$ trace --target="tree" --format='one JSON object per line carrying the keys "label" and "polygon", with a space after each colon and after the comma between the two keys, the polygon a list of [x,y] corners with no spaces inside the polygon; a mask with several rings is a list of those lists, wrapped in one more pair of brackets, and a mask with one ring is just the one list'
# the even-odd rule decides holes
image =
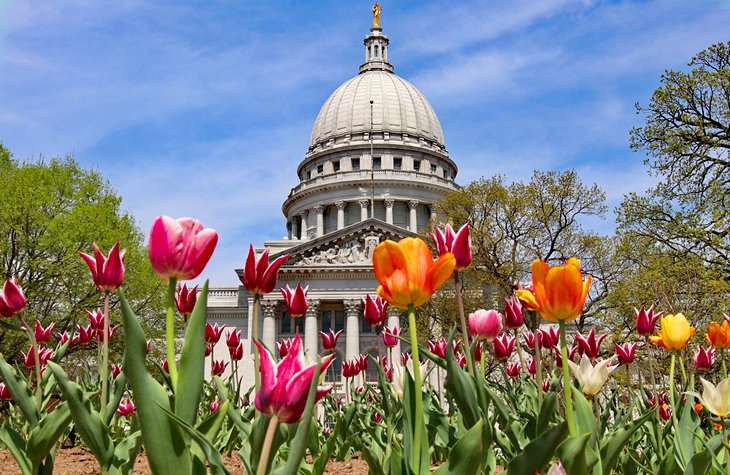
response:
{"label": "tree", "polygon": [[[0,145],[0,236],[0,278],[16,275],[28,298],[28,305],[23,314],[29,323],[38,318],[45,325],[56,321],[56,331],[74,331],[76,323],[88,324],[87,312],[101,306],[104,296],[96,290],[87,265],[78,255],[78,251],[91,252],[93,242],[97,242],[105,254],[117,240],[127,251],[125,261],[126,272],[123,289],[148,328],[157,328],[157,316],[162,315],[163,295],[160,279],[153,274],[147,258],[143,237],[132,216],[121,208],[121,199],[98,171],[84,169],[71,157],[31,162],[17,162],[8,149]],[[27,348],[24,336],[5,331],[0,336],[0,351],[9,358],[18,357],[20,348]],[[122,351],[121,338],[116,338],[117,350]],[[112,308],[116,307],[117,301],[113,295]]]}
{"label": "tree", "polygon": [[[481,179],[471,183],[462,189],[448,194],[435,207],[436,220],[460,225],[468,221],[472,223],[473,262],[464,275],[467,298],[466,309],[479,305],[493,307],[503,305],[499,297],[510,294],[517,281],[530,281],[530,264],[535,259],[542,259],[553,265],[562,265],[570,257],[577,257],[581,259],[583,269],[595,277],[584,314],[577,323],[581,327],[596,314],[603,311],[609,284],[617,275],[620,262],[614,258],[616,248],[614,240],[583,229],[581,219],[591,216],[603,217],[606,211],[605,195],[598,185],[584,185],[576,171],[561,172],[535,172],[528,183],[516,182],[507,185],[502,176]],[[446,315],[448,320],[450,302],[436,299],[431,310],[433,315]],[[491,289],[485,302],[480,289]]]}
{"label": "tree", "polygon": [[667,71],[661,77],[661,86],[654,92],[646,109],[637,104],[637,113],[645,114],[645,125],[631,130],[631,146],[633,150],[647,152],[645,162],[652,173],[662,180],[644,196],[633,193],[628,195],[617,211],[621,231],[631,236],[650,238],[668,252],[691,255],[699,258],[706,264],[719,267],[726,276],[730,276],[730,42],[716,44],[701,52],[689,62],[691,72]]}

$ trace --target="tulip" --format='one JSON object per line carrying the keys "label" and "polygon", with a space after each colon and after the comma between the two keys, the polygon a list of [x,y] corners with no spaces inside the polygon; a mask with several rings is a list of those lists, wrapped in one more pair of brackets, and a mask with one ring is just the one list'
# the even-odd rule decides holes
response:
{"label": "tulip", "polygon": [[549,379],[545,379],[542,383],[542,388],[543,392],[547,392],[549,391],[551,386],[551,382]]}
{"label": "tulip", "polygon": [[330,328],[329,333],[319,332],[322,340],[324,351],[331,351],[335,350],[338,339],[343,332],[343,330],[341,330],[336,333]]}
{"label": "tulip", "polygon": [[[535,348],[536,341],[535,340],[535,335],[532,331],[528,331],[528,332],[522,334],[524,340],[529,349],[534,350]],[[542,343],[542,339],[540,334],[538,331],[538,337],[540,340]]]}
{"label": "tulip", "polygon": [[401,363],[404,365],[406,365],[409,360],[412,360],[412,353],[410,352],[406,352],[408,353],[402,353],[401,356]]}
{"label": "tulip", "polygon": [[[406,368],[412,379],[414,376],[414,363],[412,359],[410,359],[403,365],[394,364],[392,369],[393,373],[391,388],[396,398],[403,401],[405,384]],[[421,363],[419,366],[420,373],[424,374],[427,368],[427,363]]]}
{"label": "tulip", "polygon": [[708,342],[714,347],[719,349],[730,348],[730,322],[724,319],[722,323],[710,322],[708,326],[708,330],[705,336]]}
{"label": "tulip", "polygon": [[206,358],[212,354],[213,353],[214,345],[210,343],[207,343],[206,346],[205,352],[205,356]]}
{"label": "tulip", "polygon": [[93,244],[93,256],[80,252],[79,253],[89,267],[95,284],[98,290],[103,292],[108,291],[115,291],[121,286],[124,276],[125,270],[123,261],[126,253],[126,249],[120,252],[119,247],[119,242],[115,243],[113,247],[109,250],[108,258],[104,256],[95,241]]}
{"label": "tulip", "polygon": [[650,341],[655,344],[669,350],[682,350],[687,344],[689,340],[695,333],[695,328],[691,327],[685,316],[681,313],[674,315],[669,314],[662,317],[661,322],[661,329],[657,331],[657,335],[650,337]]}
{"label": "tulip", "polygon": [[282,266],[288,257],[288,255],[282,255],[269,264],[268,259],[270,249],[267,247],[259,257],[256,257],[253,245],[250,245],[248,254],[241,280],[249,292],[256,294],[268,294],[273,290],[276,285],[279,268]]}
{"label": "tulip", "polygon": [[216,399],[212,401],[211,401],[209,405],[209,410],[211,413],[215,412],[219,409],[220,405],[220,400]]}
{"label": "tulip", "polygon": [[6,280],[0,293],[0,316],[7,318],[14,316],[25,308],[27,301],[22,289],[19,284],[17,279],[14,276]]}
{"label": "tulip", "polygon": [[586,354],[590,359],[594,359],[598,356],[600,349],[601,342],[609,335],[606,333],[597,338],[595,334],[595,328],[592,328],[587,337],[583,337],[580,333],[575,334],[575,339],[578,348],[578,352],[582,355]]}
{"label": "tulip", "polygon": [[12,400],[12,394],[11,394],[9,389],[4,383],[0,383],[0,400],[4,400],[8,401]]}
{"label": "tulip", "polygon": [[652,305],[647,311],[643,305],[640,310],[634,309],[636,317],[636,329],[639,334],[643,336],[648,336],[654,333],[657,319],[665,312],[660,312],[654,313],[654,306]]}
{"label": "tulip", "polygon": [[439,289],[449,278],[453,273],[456,262],[453,253],[446,253],[434,261],[427,244],[419,238],[405,238],[397,242],[389,240],[380,243],[375,249],[373,256],[374,273],[380,284],[377,291],[380,296],[392,305],[405,310],[410,306],[419,307],[426,303],[435,291]]}
{"label": "tulip", "polygon": [[560,460],[557,460],[550,468],[547,473],[546,475],[567,475],[567,473],[563,465]]}
{"label": "tulip", "polygon": [[158,363],[163,370],[165,372],[169,374],[169,362],[166,360],[160,360],[159,363]]}
{"label": "tulip", "polygon": [[495,310],[486,310],[480,309],[468,315],[468,324],[470,333],[477,338],[488,341],[492,341],[501,332],[503,327],[502,322],[502,316]]}
{"label": "tulip", "polygon": [[385,374],[389,381],[392,381],[393,377],[393,368],[392,366],[390,367],[385,367],[384,370]]}
{"label": "tulip", "polygon": [[509,377],[516,378],[520,376],[521,368],[521,367],[520,363],[516,362],[511,362],[507,364],[506,363],[505,370],[506,372]]}
{"label": "tulip", "polygon": [[461,344],[461,339],[454,339],[456,340],[452,340],[451,347],[453,353],[455,354],[460,350]]}
{"label": "tulip", "polygon": [[[256,394],[255,402],[258,410],[266,415],[277,417],[282,423],[295,423],[300,419],[305,407],[311,383],[318,364],[305,366],[300,336],[296,334],[294,338],[290,351],[279,363],[275,364],[269,352],[256,340],[253,341],[258,347],[260,355],[261,388]],[[335,355],[330,355],[323,358],[321,362],[320,371],[323,375]],[[317,387],[315,403],[332,390],[332,385],[328,388]]]}
{"label": "tulip", "polygon": [[[567,356],[568,360],[573,361],[575,356],[578,351],[578,346],[572,346],[567,348]],[[557,351],[556,347],[555,356],[556,365],[558,368],[562,368],[562,355],[561,351]]]}
{"label": "tulip", "polygon": [[82,345],[86,345],[90,343],[94,340],[95,334],[96,333],[91,324],[86,327],[84,327],[77,323],[78,338],[78,342]]}
{"label": "tulip", "polygon": [[366,297],[362,299],[364,319],[372,326],[379,326],[383,325],[387,316],[387,309],[389,304],[379,296],[372,298],[369,294]]}
{"label": "tulip", "polygon": [[694,410],[696,414],[701,415],[704,408],[703,404],[698,401],[696,401],[693,405],[693,410]]}
{"label": "tulip", "polygon": [[167,216],[159,216],[153,223],[150,234],[149,243],[149,256],[154,272],[167,281],[171,278],[178,280],[190,280],[196,278],[203,270],[207,264],[217,244],[218,236],[215,230],[206,228],[197,220],[190,218],[184,218],[174,219]]}
{"label": "tulip", "polygon": [[570,361],[567,362],[571,370],[578,381],[583,393],[589,395],[593,395],[597,394],[606,382],[608,377],[618,366],[611,366],[612,359],[603,360],[597,363],[594,368],[588,356],[583,354],[579,365]]}
{"label": "tulip", "polygon": [[135,413],[136,409],[135,405],[133,403],[130,399],[123,399],[119,404],[116,413],[124,417],[129,417]]}
{"label": "tulip", "polygon": [[288,313],[293,318],[297,318],[305,314],[308,306],[307,301],[307,295],[308,287],[302,289],[301,284],[297,284],[296,289],[291,289],[287,283],[286,288],[281,288],[280,290],[284,298]]}
{"label": "tulip", "polygon": [[278,353],[281,359],[283,359],[290,351],[292,344],[292,339],[282,339],[281,341],[277,342],[277,347]]}
{"label": "tulip", "polygon": [[698,398],[706,410],[719,417],[724,418],[730,414],[730,379],[727,378],[723,380],[716,386],[703,378],[700,378],[703,386],[703,391],[702,395],[692,392],[687,393]]}
{"label": "tulip", "polygon": [[[57,332],[55,336],[56,336],[56,338],[59,342],[62,345],[66,344],[71,338],[70,333],[69,335],[68,331],[65,331],[62,333]],[[69,346],[73,346],[73,343]]]}
{"label": "tulip", "polygon": [[520,289],[516,291],[519,298],[529,306],[538,310],[544,319],[553,322],[574,320],[581,314],[592,278],[589,274],[583,282],[580,266],[580,260],[570,257],[564,266],[550,266],[542,260],[533,260],[532,265],[532,279],[534,290],[534,294],[527,290]]}
{"label": "tulip", "polygon": [[357,376],[360,372],[360,366],[357,360],[347,361],[343,362],[342,367],[342,373],[345,378],[349,378]]}
{"label": "tulip", "polygon": [[368,362],[369,362],[368,357],[369,356],[360,354],[356,359],[360,368],[360,371],[363,372],[367,371],[368,367]]}
{"label": "tulip", "polygon": [[[31,345],[27,353],[21,351],[24,360],[24,364],[26,368],[33,368],[36,366],[35,357],[35,349]],[[48,360],[53,356],[53,351],[47,348],[40,348],[38,352],[39,356],[39,362],[41,366],[45,365]]]}
{"label": "tulip", "polygon": [[668,421],[672,416],[672,410],[670,405],[666,403],[664,403],[660,405],[659,410],[659,415],[664,421]]}
{"label": "tulip", "polygon": [[536,373],[536,362],[535,358],[531,358],[528,363],[528,371],[531,375],[535,375]]}
{"label": "tulip", "polygon": [[212,363],[211,376],[217,376],[223,374],[225,370],[229,363],[222,360],[213,360]]}
{"label": "tulip", "polygon": [[474,355],[475,361],[481,361],[483,349],[485,349],[482,347],[487,344],[485,343],[483,344],[482,340],[478,340],[476,344],[474,346]]}
{"label": "tulip", "polygon": [[387,358],[388,357],[384,356],[379,359],[379,363],[382,368],[387,368]]}
{"label": "tulip", "polygon": [[436,246],[439,257],[449,252],[453,254],[456,260],[455,270],[461,270],[467,267],[472,261],[472,249],[469,231],[470,222],[465,223],[456,234],[449,223],[442,232],[437,226],[430,235]]}
{"label": "tulip", "polygon": [[652,392],[649,402],[650,407],[656,407],[658,402],[660,406],[669,402],[668,394],[664,393],[659,393],[657,401],[657,394]]}
{"label": "tulip", "polygon": [[638,343],[632,343],[626,342],[621,345],[615,344],[615,348],[618,361],[619,364],[630,364],[634,361],[635,357],[635,351]]}
{"label": "tulip", "polygon": [[105,318],[103,313],[101,309],[98,309],[94,312],[86,311],[89,316],[90,320],[90,326],[95,330],[103,330],[105,323]]}
{"label": "tulip", "polygon": [[53,322],[48,325],[48,327],[44,328],[39,321],[36,321],[35,326],[35,330],[34,335],[37,343],[48,343],[50,340],[53,328],[55,327],[55,323]]}
{"label": "tulip", "polygon": [[393,348],[397,346],[399,341],[397,337],[401,335],[402,331],[400,327],[394,325],[392,328],[384,327],[383,336],[383,342],[385,346],[389,348]]}
{"label": "tulip", "polygon": [[466,363],[466,358],[465,354],[461,352],[457,352],[455,356],[456,356],[456,358],[457,362],[462,369],[465,367]]}
{"label": "tulip", "polygon": [[188,290],[187,285],[183,284],[178,290],[175,296],[175,302],[178,310],[181,315],[188,315],[192,314],[194,308],[197,300],[197,295],[198,285],[194,286],[192,289]]}
{"label": "tulip", "polygon": [[375,412],[373,415],[373,420],[376,424],[380,424],[384,421],[383,417],[379,412]]}
{"label": "tulip", "polygon": [[[109,341],[121,326],[122,325],[116,325],[114,326],[109,328],[108,341]],[[104,329],[95,331],[95,334],[98,342],[101,343],[103,342],[104,333]]]}
{"label": "tulip", "polygon": [[211,323],[206,323],[205,332],[205,340],[206,342],[214,345],[218,343],[221,337],[226,326],[225,325],[219,326],[217,322],[213,325],[209,324]]}
{"label": "tulip", "polygon": [[555,348],[558,346],[560,339],[560,331],[559,327],[550,326],[545,330],[539,330],[538,335],[540,346],[543,348],[548,348],[550,347]]}
{"label": "tulip", "polygon": [[505,299],[505,307],[504,314],[506,327],[512,329],[521,327],[524,322],[524,316],[521,303],[519,299],[514,295]]}
{"label": "tulip", "polygon": [[495,358],[504,360],[508,359],[511,355],[514,349],[516,341],[516,337],[511,337],[504,333],[499,337],[494,340],[494,350]]}
{"label": "tulip", "polygon": [[120,364],[111,364],[110,367],[112,374],[113,378],[115,379],[122,373],[123,369],[122,365]]}
{"label": "tulip", "polygon": [[440,358],[445,359],[447,341],[442,337],[435,341],[427,340],[428,347],[431,352],[432,353]]}
{"label": "tulip", "polygon": [[714,362],[715,353],[715,349],[711,347],[707,349],[700,346],[697,349],[694,356],[694,364],[697,370],[705,371],[710,370]]}
{"label": "tulip", "polygon": [[226,344],[228,348],[237,348],[241,340],[240,338],[241,334],[241,330],[230,329],[226,334]]}
{"label": "tulip", "polygon": [[[518,281],[517,284],[517,290],[516,295],[523,307],[529,310],[538,310],[537,304],[534,295],[534,289],[532,283],[524,284]],[[522,293],[518,291],[525,291]]]}
{"label": "tulip", "polygon": [[234,348],[228,346],[230,358],[233,361],[238,361],[242,360],[244,351],[244,347],[243,342],[239,342],[238,346]]}

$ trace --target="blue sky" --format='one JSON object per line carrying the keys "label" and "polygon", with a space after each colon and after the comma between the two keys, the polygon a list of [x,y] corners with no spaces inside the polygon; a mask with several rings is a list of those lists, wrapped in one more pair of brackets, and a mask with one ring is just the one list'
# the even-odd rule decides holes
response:
{"label": "blue sky", "polygon": [[[0,0],[0,139],[19,160],[73,154],[83,165],[99,169],[111,182],[146,232],[156,215],[193,216],[220,232],[219,246],[205,273],[215,286],[237,284],[232,268],[241,266],[249,243],[283,236],[286,228],[280,205],[297,181],[296,168],[307,148],[311,128],[321,105],[338,85],[355,75],[364,55],[362,41],[372,21],[370,1],[185,2],[70,0],[31,2]],[[473,2],[383,1],[382,25],[391,42],[390,57],[398,73],[424,92],[440,118],[449,152],[460,168],[459,183],[499,173],[514,181],[528,178],[534,169],[553,170],[577,169],[586,183],[598,182],[605,190],[612,209],[628,191],[643,191],[653,183],[643,164],[643,156],[628,150],[628,132],[643,120],[635,113],[634,102],[646,104],[665,69],[682,69],[693,55],[713,43],[729,40],[730,2],[666,1],[618,2],[547,0]],[[613,217],[588,224],[605,233],[613,230]]]}

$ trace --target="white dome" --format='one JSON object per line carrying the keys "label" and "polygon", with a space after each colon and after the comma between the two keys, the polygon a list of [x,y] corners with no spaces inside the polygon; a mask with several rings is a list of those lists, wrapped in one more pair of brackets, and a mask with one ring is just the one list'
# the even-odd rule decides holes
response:
{"label": "white dome", "polygon": [[373,101],[373,130],[422,137],[428,141],[434,141],[443,146],[444,142],[442,130],[436,114],[426,98],[417,88],[404,79],[391,72],[380,70],[371,70],[362,73],[342,84],[327,100],[321,109],[314,124],[310,141],[310,146],[327,141],[331,138],[370,131],[370,101]]}

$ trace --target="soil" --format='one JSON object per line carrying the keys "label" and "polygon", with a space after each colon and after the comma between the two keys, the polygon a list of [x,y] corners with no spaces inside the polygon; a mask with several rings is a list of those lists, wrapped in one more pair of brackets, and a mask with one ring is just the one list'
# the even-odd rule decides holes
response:
{"label": "soil", "polygon": [[[89,451],[80,447],[62,448],[57,450],[53,474],[55,475],[99,475],[100,471],[98,463]],[[330,461],[325,468],[325,475],[336,475],[340,474],[355,475],[367,475],[368,471],[367,463],[356,452],[350,460],[340,462]],[[0,450],[0,475],[22,475],[14,459],[8,450]],[[237,454],[233,453],[231,457],[224,456],[224,461],[227,468],[233,475],[243,474],[242,464]],[[151,475],[147,460],[143,453],[136,460],[133,472],[134,475]]]}

